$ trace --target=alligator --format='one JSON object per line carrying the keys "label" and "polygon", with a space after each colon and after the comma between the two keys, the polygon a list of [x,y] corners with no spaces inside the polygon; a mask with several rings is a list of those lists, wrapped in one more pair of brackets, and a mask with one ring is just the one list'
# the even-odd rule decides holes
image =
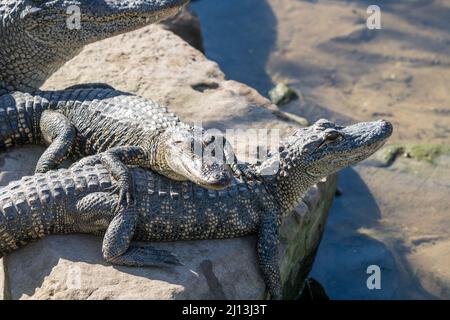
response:
{"label": "alligator", "polygon": [[307,189],[324,177],[367,158],[382,146],[392,133],[392,124],[383,120],[346,126],[340,126],[325,120],[320,120],[312,126],[298,130],[281,143],[278,150],[272,151],[267,159],[258,164],[244,164],[252,174],[234,178],[232,185],[224,190],[206,190],[190,182],[178,182],[152,172],[137,168],[131,168],[137,199],[134,207],[121,207],[116,214],[112,210],[117,204],[119,196],[107,191],[117,183],[99,161],[99,154],[89,157],[71,167],[23,178],[0,189],[0,257],[6,255],[33,240],[52,234],[85,233],[104,236],[102,251],[106,261],[114,264],[130,266],[171,266],[182,263],[178,257],[169,252],[131,241],[173,241],[232,238],[257,233],[257,251],[260,269],[272,299],[282,299],[282,293],[278,257],[279,228],[282,218],[299,204]]}
{"label": "alligator", "polygon": [[[228,167],[212,162],[200,164],[199,158],[194,155],[192,150],[180,146],[182,141],[186,145],[191,142],[193,129],[183,124],[172,114],[154,102],[119,92],[111,92],[112,88],[104,84],[86,84],[74,86],[67,91],[41,92],[37,90],[48,77],[65,63],[79,53],[85,45],[168,18],[183,8],[189,0],[160,0],[118,1],[114,0],[46,1],[18,0],[0,2],[0,58],[0,97],[0,113],[5,116],[0,119],[0,148],[23,143],[44,143],[51,144],[37,164],[36,172],[44,172],[54,168],[70,154],[84,156],[116,146],[109,156],[105,154],[105,163],[122,183],[124,203],[132,201],[129,178],[123,162],[140,162],[144,166],[178,180],[189,179],[208,188],[224,188],[229,182]],[[67,9],[76,4],[81,10],[81,29],[70,29],[67,24],[69,15]],[[195,142],[201,146],[204,142],[199,136]],[[177,136],[177,145],[168,145]],[[169,137],[171,133],[175,136],[162,141],[163,137]],[[86,127],[85,123],[91,123],[92,127]],[[170,159],[164,156],[171,153]],[[48,105],[52,111],[46,111]],[[150,145],[160,141],[159,145]],[[135,127],[125,132],[131,126]]]}
{"label": "alligator", "polygon": [[166,108],[150,100],[115,90],[106,85],[87,84],[74,86],[63,91],[36,91],[32,94],[19,92],[8,93],[0,96],[0,150],[23,144],[41,144],[49,146],[37,162],[36,173],[43,173],[55,168],[70,156],[78,158],[103,152],[101,156],[103,163],[118,181],[123,205],[131,205],[133,201],[132,183],[127,165],[135,165],[153,170],[177,181],[190,180],[209,189],[219,189],[227,187],[231,182],[230,169],[223,153],[227,150],[231,154],[231,148],[216,149],[221,152],[222,157],[217,153],[208,157],[203,152],[208,147],[216,144],[221,140],[227,145],[224,136],[203,134],[203,130],[197,129],[182,122]]}
{"label": "alligator", "polygon": [[[173,16],[187,4],[190,0],[52,0],[0,0],[0,94],[13,91],[32,92],[37,89],[56,71],[64,64],[80,53],[84,46],[94,42],[137,29]],[[71,19],[75,14],[71,10],[76,5],[80,10],[79,28]]]}

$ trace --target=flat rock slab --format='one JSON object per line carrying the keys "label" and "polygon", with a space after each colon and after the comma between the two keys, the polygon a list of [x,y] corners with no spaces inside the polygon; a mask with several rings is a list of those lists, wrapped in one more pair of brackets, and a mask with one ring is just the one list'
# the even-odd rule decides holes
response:
{"label": "flat rock slab", "polygon": [[[4,258],[0,272],[0,294],[4,292],[3,297],[11,299],[258,299],[266,297],[265,288],[257,263],[254,236],[235,239],[150,244],[155,247],[169,249],[178,255],[184,265],[168,269],[119,267],[106,264],[101,257],[101,238],[83,235],[52,236],[31,244]],[[278,128],[283,135],[295,128],[294,124],[281,121],[272,113],[278,109],[255,90],[238,82],[227,80],[217,64],[206,59],[201,52],[191,47],[177,36],[159,26],[152,26],[138,31],[94,44],[88,47],[47,82],[46,89],[60,89],[76,83],[91,82],[107,82],[119,89],[139,94],[167,105],[185,121],[196,122],[201,121],[205,127],[216,127],[222,130],[241,128]],[[311,189],[300,206],[285,218],[281,233],[281,265],[284,294],[285,298],[294,298],[299,292],[305,279],[311,268],[334,194],[336,178],[330,177]],[[0,155],[0,186],[31,173],[43,148],[29,146],[13,149]]]}
{"label": "flat rock slab", "polygon": [[252,237],[224,240],[155,244],[151,246],[167,249],[178,255],[184,266],[172,268],[133,268],[109,265],[104,262],[101,253],[101,238],[83,235],[72,235],[70,236],[53,236],[34,243],[7,258],[9,290],[9,299],[100,299],[104,300],[117,299],[242,299],[250,298],[255,299],[264,297],[264,284],[259,273],[254,251],[255,241]]}

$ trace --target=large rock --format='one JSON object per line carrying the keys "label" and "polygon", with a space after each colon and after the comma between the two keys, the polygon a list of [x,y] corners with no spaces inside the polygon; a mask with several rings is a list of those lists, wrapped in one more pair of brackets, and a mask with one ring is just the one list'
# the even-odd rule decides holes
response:
{"label": "large rock", "polygon": [[[169,269],[116,267],[106,264],[101,258],[101,238],[82,235],[52,236],[29,245],[3,259],[4,270],[0,276],[0,292],[6,292],[4,298],[19,299],[256,299],[265,298],[265,287],[258,268],[255,250],[255,238],[251,236],[238,239],[151,244],[174,251],[185,265]],[[45,88],[63,88],[75,83],[104,81],[120,89],[136,93],[151,98],[168,105],[186,121],[202,121],[204,126],[224,129],[249,128],[266,128],[279,129],[283,134],[294,128],[294,124],[280,121],[273,113],[277,108],[251,88],[233,81],[227,81],[217,65],[175,35],[159,26],[154,26],[89,46],[76,58],[51,78]],[[321,237],[335,189],[335,177],[330,177],[311,189],[303,203],[286,218],[282,228],[281,253],[281,265],[285,298],[293,298],[299,293],[303,282],[311,267]],[[42,149],[36,147],[16,148],[0,155],[0,186],[25,174],[31,174]],[[2,286],[2,278],[7,279]]]}

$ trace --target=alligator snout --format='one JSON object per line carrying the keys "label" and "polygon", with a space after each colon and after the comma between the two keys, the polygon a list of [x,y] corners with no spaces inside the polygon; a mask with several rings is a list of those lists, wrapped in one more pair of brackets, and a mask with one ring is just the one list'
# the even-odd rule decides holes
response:
{"label": "alligator snout", "polygon": [[210,171],[209,177],[207,177],[208,183],[208,189],[222,189],[227,187],[231,184],[232,178],[231,171],[228,165],[224,164],[211,163],[209,164],[204,164],[204,168],[207,167],[206,171]]}
{"label": "alligator snout", "polygon": [[393,125],[389,121],[382,119],[378,120],[379,124],[380,122],[380,127],[383,132],[388,136],[392,135],[393,131]]}

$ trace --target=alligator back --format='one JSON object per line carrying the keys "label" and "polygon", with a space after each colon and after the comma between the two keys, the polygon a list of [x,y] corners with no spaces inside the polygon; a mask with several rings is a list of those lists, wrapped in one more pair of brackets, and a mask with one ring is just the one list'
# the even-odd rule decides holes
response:
{"label": "alligator back", "polygon": [[91,155],[104,151],[112,147],[127,145],[140,145],[145,143],[160,130],[172,126],[178,126],[183,125],[177,117],[165,108],[150,100],[111,89],[101,88],[91,88],[87,89],[74,89],[58,91],[38,91],[32,95],[27,93],[16,92],[0,96],[0,150],[16,145],[29,144],[43,144],[40,120],[43,111],[48,109],[57,111],[66,116],[77,131],[77,140],[74,151],[77,156]]}
{"label": "alligator back", "polygon": [[140,212],[140,218],[135,235],[135,239],[150,241],[168,241],[214,239],[231,238],[252,234],[258,229],[260,221],[260,208],[264,205],[262,200],[273,201],[261,184],[251,184],[235,179],[231,186],[223,190],[207,190],[188,181],[184,182],[178,182],[159,175],[147,170],[136,168],[132,172],[135,185],[137,207]]}
{"label": "alligator back", "polygon": [[170,127],[183,125],[178,118],[164,107],[153,101],[140,97],[111,89],[100,88],[96,89],[86,89],[64,92],[59,101],[58,111],[65,115],[76,129],[78,138],[76,146],[78,155],[90,155],[105,151],[113,147],[128,145],[138,145],[142,146],[161,130]]}

